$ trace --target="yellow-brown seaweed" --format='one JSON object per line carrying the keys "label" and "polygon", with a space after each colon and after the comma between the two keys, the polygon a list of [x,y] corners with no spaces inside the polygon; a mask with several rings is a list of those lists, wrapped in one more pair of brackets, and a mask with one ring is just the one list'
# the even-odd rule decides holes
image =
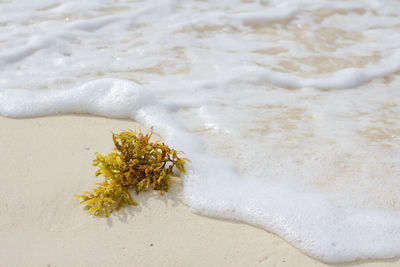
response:
{"label": "yellow-brown seaweed", "polygon": [[188,159],[178,156],[184,152],[171,149],[163,143],[158,141],[154,142],[149,142],[153,132],[151,127],[151,133],[144,135],[131,130],[118,133],[120,134],[111,133],[115,147],[113,152],[105,156],[96,152],[96,157],[93,162],[93,166],[99,166],[95,176],[103,175],[106,179],[101,183],[97,183],[98,187],[91,192],[87,192],[83,195],[75,195],[82,199],[81,203],[87,206],[89,212],[97,216],[102,215],[108,216],[114,209],[118,210],[122,207],[128,205],[138,205],[131,196],[129,190],[134,190],[138,193],[151,187],[152,189],[157,190],[162,194],[168,190],[171,180],[171,175],[175,167],[181,172],[185,172],[185,164]]}

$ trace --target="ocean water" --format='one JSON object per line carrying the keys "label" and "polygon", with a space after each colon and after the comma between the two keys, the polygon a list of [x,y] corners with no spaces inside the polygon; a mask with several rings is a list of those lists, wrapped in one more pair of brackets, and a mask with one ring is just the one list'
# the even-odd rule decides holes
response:
{"label": "ocean water", "polygon": [[400,2],[393,0],[337,1],[319,0],[218,0],[146,0],[118,1],[2,0],[0,6],[0,114],[9,117],[32,117],[59,114],[83,113],[115,118],[129,118],[154,127],[169,145],[184,151],[192,161],[184,178],[184,200],[196,212],[215,217],[235,219],[261,227],[280,236],[307,254],[326,262],[339,262],[371,258],[400,257]]}

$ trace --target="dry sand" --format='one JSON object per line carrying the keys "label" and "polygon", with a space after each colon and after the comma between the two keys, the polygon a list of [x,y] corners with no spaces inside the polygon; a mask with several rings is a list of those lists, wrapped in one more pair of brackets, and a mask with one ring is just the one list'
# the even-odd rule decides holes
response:
{"label": "dry sand", "polygon": [[[79,200],[73,195],[90,189],[102,178],[95,178],[91,163],[95,152],[106,153],[110,152],[112,145],[110,132],[141,126],[131,121],[81,116],[62,116],[45,118],[16,120],[0,117],[0,180],[0,266],[311,266],[328,266],[305,255],[278,237],[265,231],[245,224],[208,218],[191,213],[181,198],[182,184],[178,182],[172,185],[170,192],[163,196],[151,193],[145,193],[134,197],[140,205],[118,212],[114,212],[110,218],[99,218],[89,215],[79,204]],[[400,259],[340,265],[341,266],[400,266]]]}

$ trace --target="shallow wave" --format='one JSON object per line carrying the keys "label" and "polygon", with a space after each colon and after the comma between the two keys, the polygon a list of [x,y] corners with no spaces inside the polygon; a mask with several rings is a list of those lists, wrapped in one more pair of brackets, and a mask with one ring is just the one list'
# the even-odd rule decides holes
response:
{"label": "shallow wave", "polygon": [[276,233],[308,254],[328,262],[349,261],[362,258],[388,258],[400,255],[400,182],[399,178],[400,140],[400,97],[399,90],[400,50],[399,15],[392,12],[400,7],[397,1],[250,1],[123,1],[117,5],[104,0],[93,2],[71,1],[67,3],[60,1],[11,1],[0,5],[0,50],[7,52],[0,54],[0,114],[11,117],[32,117],[59,114],[83,113],[116,118],[129,118],[154,127],[168,144],[186,152],[192,161],[184,178],[184,198],[194,211],[213,216],[241,220]]}

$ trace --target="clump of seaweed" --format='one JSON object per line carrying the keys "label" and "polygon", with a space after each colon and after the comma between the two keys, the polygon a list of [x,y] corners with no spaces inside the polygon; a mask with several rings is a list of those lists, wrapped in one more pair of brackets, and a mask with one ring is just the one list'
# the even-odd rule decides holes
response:
{"label": "clump of seaweed", "polygon": [[185,164],[188,159],[179,157],[183,152],[172,149],[163,143],[158,141],[154,142],[149,142],[153,132],[153,128],[151,128],[151,132],[145,135],[141,133],[137,133],[131,130],[122,132],[118,134],[112,133],[112,136],[115,147],[113,152],[105,156],[96,152],[96,157],[93,162],[93,166],[99,166],[95,176],[101,175],[105,177],[105,181],[97,184],[99,186],[91,192],[87,192],[83,195],[75,195],[82,199],[81,203],[87,206],[89,212],[97,216],[102,215],[108,216],[114,209],[118,210],[123,207],[129,205],[138,205],[133,199],[129,191],[134,190],[138,193],[149,188],[157,190],[162,194],[168,190],[171,180],[171,176],[175,167],[181,172],[185,172]]}

